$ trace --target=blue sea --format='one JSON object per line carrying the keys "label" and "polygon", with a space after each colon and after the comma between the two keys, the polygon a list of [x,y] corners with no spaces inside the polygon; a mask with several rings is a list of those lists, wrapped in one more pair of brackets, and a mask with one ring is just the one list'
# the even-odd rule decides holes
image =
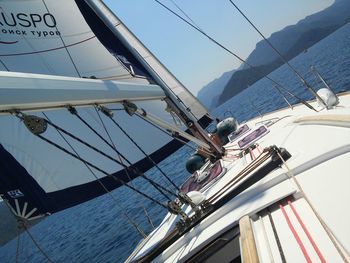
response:
{"label": "blue sea", "polygon": [[[155,225],[159,224],[166,213],[164,209],[125,188],[119,188],[112,192],[113,195],[118,202],[113,201],[109,195],[102,196],[91,201],[53,215],[35,226],[30,230],[35,239],[53,262],[123,262],[132,251],[141,238],[140,234],[126,221],[125,212],[132,217],[147,234],[153,229],[144,214],[144,207]],[[314,65],[336,92],[350,90],[350,24],[347,24],[303,53],[291,60],[291,64],[316,88],[321,87],[310,71],[310,66]],[[269,80],[263,79],[253,85],[214,110],[213,114],[221,118],[225,115],[234,115],[240,122],[258,115],[258,111],[263,114],[287,106]],[[177,184],[181,184],[189,175],[184,168],[187,157],[194,151],[188,147],[184,147],[161,163],[161,167]],[[285,64],[271,73],[270,77],[281,83],[289,91],[305,99],[312,99],[311,95]],[[21,235],[18,262],[34,263],[47,262],[46,258],[40,253],[26,233]],[[17,240],[13,240],[0,249],[0,263],[16,262],[16,256]],[[140,179],[136,179],[133,183],[139,189],[160,200],[165,201],[151,189]],[[161,184],[171,187],[162,178],[157,170],[153,169],[146,173]],[[290,102],[297,103],[292,98]]]}

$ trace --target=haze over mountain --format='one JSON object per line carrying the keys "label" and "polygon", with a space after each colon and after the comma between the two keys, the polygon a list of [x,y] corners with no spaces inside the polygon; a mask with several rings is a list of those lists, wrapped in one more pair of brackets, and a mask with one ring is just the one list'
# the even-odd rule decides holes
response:
{"label": "haze over mountain", "polygon": [[[268,39],[283,55],[288,61],[307,49],[350,21],[350,0],[336,0],[333,5],[319,12],[306,17],[294,25],[288,26],[281,30],[272,34]],[[254,65],[257,70],[244,66],[240,67],[237,71],[230,71],[225,73],[219,78],[214,80],[202,88],[198,93],[198,97],[208,108],[214,108],[232,97],[279,67],[284,63],[265,41],[262,40],[256,44],[255,48],[246,60],[249,64]]]}
{"label": "haze over mountain", "polygon": [[231,77],[234,72],[234,70],[223,73],[220,77],[219,77],[215,79],[209,83],[200,90],[197,95],[198,99],[208,108],[215,108],[216,105],[218,105],[218,100],[220,95],[223,91]]}

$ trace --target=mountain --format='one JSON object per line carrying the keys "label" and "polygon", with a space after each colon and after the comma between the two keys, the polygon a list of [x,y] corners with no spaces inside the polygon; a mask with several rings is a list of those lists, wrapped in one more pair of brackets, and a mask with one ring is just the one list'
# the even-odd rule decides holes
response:
{"label": "mountain", "polygon": [[[350,0],[336,0],[333,5],[319,12],[309,16],[301,20],[296,24],[285,28],[280,31],[273,33],[268,39],[283,55],[288,60],[293,58],[350,21]],[[210,106],[217,106],[243,90],[279,67],[284,63],[265,41],[262,40],[256,44],[255,48],[246,61],[250,64],[255,66],[256,70],[245,66],[234,72],[218,99],[217,104]]]}
{"label": "mountain", "polygon": [[218,100],[220,95],[223,91],[224,89],[231,77],[234,72],[234,70],[226,72],[203,87],[198,93],[197,97],[207,108],[212,109],[218,104]]}

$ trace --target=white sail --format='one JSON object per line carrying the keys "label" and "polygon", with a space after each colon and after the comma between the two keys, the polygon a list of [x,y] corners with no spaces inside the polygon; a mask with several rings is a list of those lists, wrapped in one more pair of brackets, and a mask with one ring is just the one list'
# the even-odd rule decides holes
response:
{"label": "white sail", "polygon": [[193,96],[175,76],[171,74],[157,58],[138,40],[136,36],[132,34],[124,24],[118,18],[115,14],[108,9],[101,1],[97,0],[90,0],[86,2],[88,2],[91,7],[93,7],[101,18],[112,31],[119,35],[128,43],[133,47],[135,53],[143,59],[144,63],[148,65],[160,79],[164,82],[165,86],[175,97],[180,99],[183,103],[191,112],[197,120],[199,120],[208,113],[204,106]]}
{"label": "white sail", "polygon": [[[165,83],[163,87],[168,89],[183,102],[186,108],[190,109],[197,121],[209,113],[183,85],[179,82],[125,26],[122,22],[99,1],[75,1],[71,0],[55,1],[29,0],[31,1],[2,1],[0,18],[1,36],[0,69],[12,71],[66,76],[85,77],[95,77],[101,79],[108,79],[147,83],[154,83],[153,79],[158,77]],[[141,64],[134,55],[142,57]],[[125,45],[132,46],[131,52]],[[153,71],[157,76],[152,75]],[[148,72],[150,67],[152,72]]]}
{"label": "white sail", "polygon": [[[126,28],[100,1],[47,0],[7,1],[0,1],[0,68],[3,72],[0,77],[1,111],[9,113],[15,110],[35,110],[37,116],[46,118],[107,154],[115,157],[116,153],[64,107],[68,104],[76,106],[88,104],[120,102],[125,99],[132,100],[141,108],[167,122],[173,122],[173,116],[165,111],[167,104],[160,99],[164,98],[164,93],[177,101],[177,95],[183,102],[182,108],[190,108],[192,113],[187,112],[194,121],[198,120],[207,124],[209,120],[207,111],[198,102]],[[0,134],[1,178],[0,192],[10,203],[19,200],[22,207],[28,201],[37,211],[33,216],[55,212],[91,199],[106,192],[101,186],[101,181],[109,191],[123,184],[93,167],[94,176],[84,163],[75,159],[31,133],[20,120],[13,116],[0,116]],[[118,151],[124,156],[123,164],[137,167],[141,173],[155,166],[134,143],[135,142],[157,163],[182,146],[181,143],[138,117],[129,115],[123,111],[123,104],[117,103],[108,106],[116,109],[114,119],[124,130],[117,128],[109,118],[99,115],[93,107],[77,109],[80,116],[107,138],[103,124],[109,132]],[[62,137],[55,128],[49,127],[43,136],[70,151],[77,151],[81,157],[126,182],[135,178],[138,174],[126,173],[123,166],[100,155],[66,136]],[[53,100],[56,95],[65,102],[46,105],[45,99]],[[29,98],[35,108],[26,108],[23,103]],[[113,89],[106,89],[111,83],[120,89],[113,93]],[[41,113],[40,108],[51,107],[55,110]],[[5,104],[10,100],[16,104]],[[95,97],[90,91],[95,89]],[[139,89],[140,93],[132,93]]]}

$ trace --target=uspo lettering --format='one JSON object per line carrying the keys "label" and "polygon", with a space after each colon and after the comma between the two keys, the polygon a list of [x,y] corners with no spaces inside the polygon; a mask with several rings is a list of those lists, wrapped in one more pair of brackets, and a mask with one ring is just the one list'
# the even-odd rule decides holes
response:
{"label": "uspo lettering", "polygon": [[52,28],[56,27],[57,24],[55,19],[53,15],[49,13],[41,14],[43,15],[33,13],[29,14],[21,13],[13,14],[15,13],[7,13],[1,12],[0,15],[0,26],[3,26],[18,27],[18,26],[26,28],[31,27],[35,27],[35,28],[40,25],[44,25],[47,27]]}

